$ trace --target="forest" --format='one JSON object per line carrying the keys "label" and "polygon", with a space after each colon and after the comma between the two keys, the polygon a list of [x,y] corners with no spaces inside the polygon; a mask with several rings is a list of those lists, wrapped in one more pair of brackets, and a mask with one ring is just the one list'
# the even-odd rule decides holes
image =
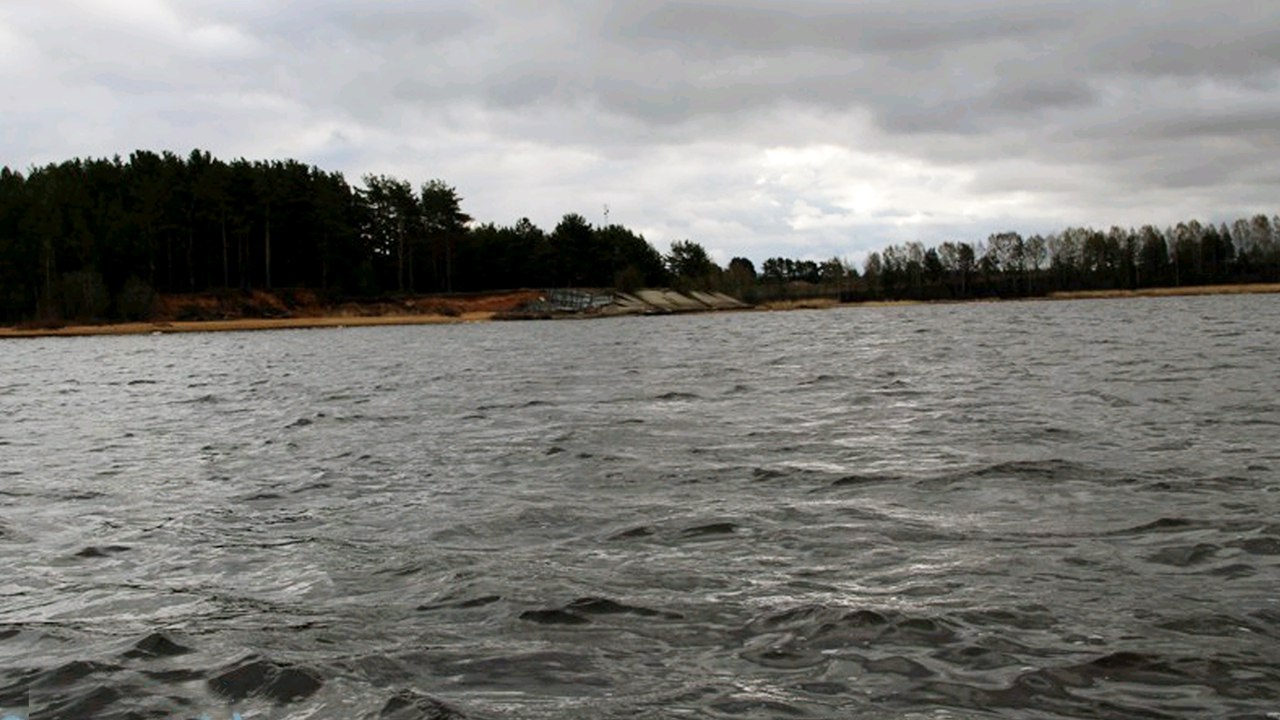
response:
{"label": "forest", "polygon": [[370,298],[522,288],[581,287],[630,289],[661,286],[722,290],[747,300],[828,295],[851,301],[874,299],[957,299],[1043,295],[1055,291],[1274,281],[1280,280],[1280,216],[1258,215],[1218,225],[1191,220],[1166,228],[1070,228],[1048,236],[1000,233],[978,241],[891,245],[869,255],[861,269],[837,258],[824,261],[775,257],[760,265],[739,256],[720,268],[695,240],[676,241],[664,256],[638,233],[617,224],[594,226],[580,214],[568,213],[548,232],[524,218],[508,226],[478,222],[464,212],[457,189],[438,179],[416,188],[406,180],[370,174],[353,186],[340,174],[295,161],[220,160],[198,149],[187,156],[138,150],[125,159],[75,159],[22,171],[0,169],[0,322],[147,319],[159,294],[305,288],[330,298]]}

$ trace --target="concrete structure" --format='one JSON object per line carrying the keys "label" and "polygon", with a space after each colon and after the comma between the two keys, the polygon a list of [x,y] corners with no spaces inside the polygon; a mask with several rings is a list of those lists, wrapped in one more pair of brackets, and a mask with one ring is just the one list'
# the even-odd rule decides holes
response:
{"label": "concrete structure", "polygon": [[641,314],[659,314],[721,310],[747,309],[751,306],[722,293],[695,291],[683,293],[668,288],[639,290],[632,293],[615,292],[611,293],[573,289],[548,290],[539,301],[526,305],[520,312],[544,316],[607,316]]}

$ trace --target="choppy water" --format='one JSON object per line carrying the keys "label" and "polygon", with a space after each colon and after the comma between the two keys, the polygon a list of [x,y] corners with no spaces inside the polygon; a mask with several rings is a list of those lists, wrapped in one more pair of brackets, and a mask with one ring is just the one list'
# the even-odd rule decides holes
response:
{"label": "choppy water", "polygon": [[864,718],[1275,717],[1280,705],[1280,296],[887,308],[572,322],[23,341],[0,343],[0,706],[45,718],[326,718]]}

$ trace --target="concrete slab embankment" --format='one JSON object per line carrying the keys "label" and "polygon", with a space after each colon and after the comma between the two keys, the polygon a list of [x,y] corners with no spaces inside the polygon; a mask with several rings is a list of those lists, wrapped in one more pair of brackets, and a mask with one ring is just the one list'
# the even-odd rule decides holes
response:
{"label": "concrete slab embankment", "polygon": [[635,295],[644,302],[657,309],[670,312],[693,311],[703,311],[710,309],[709,306],[687,295],[668,289],[646,289],[637,291]]}
{"label": "concrete slab embankment", "polygon": [[636,296],[628,293],[616,293],[614,303],[609,307],[605,308],[605,312],[615,314],[643,314],[657,312],[661,312],[653,306]]}
{"label": "concrete slab embankment", "polygon": [[694,291],[686,293],[664,288],[638,290],[631,293],[576,290],[561,290],[549,291],[535,303],[528,304],[523,310],[527,313],[535,313],[541,316],[605,316],[643,314],[659,314],[744,309],[751,306],[722,293]]}
{"label": "concrete slab embankment", "polygon": [[689,294],[692,298],[704,304],[713,309],[723,310],[734,309],[744,309],[751,306],[723,293],[717,292],[713,292],[691,291]]}

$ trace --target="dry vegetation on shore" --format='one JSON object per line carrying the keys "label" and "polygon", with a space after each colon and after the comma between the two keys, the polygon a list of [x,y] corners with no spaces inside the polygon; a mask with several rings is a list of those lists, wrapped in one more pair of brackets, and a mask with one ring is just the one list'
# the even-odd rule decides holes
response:
{"label": "dry vegetation on shore", "polygon": [[539,297],[537,290],[442,297],[435,296],[372,301],[325,303],[310,291],[231,293],[210,293],[158,296],[154,317],[145,321],[93,324],[31,323],[0,329],[0,338],[233,331],[388,325],[441,324],[490,320],[499,313],[510,312]]}
{"label": "dry vegetation on shore", "polygon": [[[541,296],[537,290],[524,290],[512,292],[325,304],[308,292],[177,295],[158,298],[156,319],[134,322],[72,325],[31,323],[12,327],[0,327],[0,338],[180,333],[402,325],[444,324],[486,321],[510,315]],[[1040,299],[1060,300],[1280,293],[1280,283],[1244,284],[1090,291],[1057,292]],[[832,308],[843,305],[833,298],[813,298],[769,301],[756,306],[756,310],[771,311]],[[874,307],[927,304],[921,301],[871,301],[842,306],[849,307]]]}
{"label": "dry vegetation on shore", "polygon": [[1095,299],[1145,297],[1161,297],[1236,294],[1259,294],[1280,293],[1280,283],[1254,283],[1252,284],[1187,286],[1179,287],[1158,287],[1128,290],[1068,291],[1051,293],[1048,299]]}

